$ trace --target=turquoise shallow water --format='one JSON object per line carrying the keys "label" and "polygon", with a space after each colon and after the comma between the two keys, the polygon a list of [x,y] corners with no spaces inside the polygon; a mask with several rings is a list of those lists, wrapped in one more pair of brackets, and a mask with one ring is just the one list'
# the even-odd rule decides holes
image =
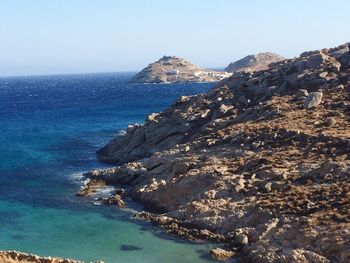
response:
{"label": "turquoise shallow water", "polygon": [[[131,76],[127,74],[100,74],[90,75],[9,78],[0,78],[0,249],[13,249],[43,255],[67,257],[88,261],[101,260],[108,262],[206,262],[210,261],[205,255],[209,245],[190,243],[167,235],[158,228],[147,223],[133,220],[128,213],[115,208],[94,206],[88,200],[74,197],[80,186],[79,174],[92,168],[106,166],[96,161],[94,152],[130,123],[141,123],[149,113],[164,110],[180,95],[202,93],[210,88],[210,84],[188,84],[158,85],[128,84],[124,82]],[[131,250],[126,248],[131,246],[135,247]]]}

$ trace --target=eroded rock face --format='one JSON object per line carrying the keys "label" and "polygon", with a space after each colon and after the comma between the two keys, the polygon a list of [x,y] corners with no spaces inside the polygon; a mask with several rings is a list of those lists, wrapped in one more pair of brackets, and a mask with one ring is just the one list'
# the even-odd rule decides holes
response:
{"label": "eroded rock face", "polygon": [[191,82],[215,82],[223,79],[230,76],[231,74],[226,72],[222,72],[203,69],[181,58],[173,56],[165,56],[157,61],[149,65],[135,76],[130,82],[137,83],[168,83]]}
{"label": "eroded rock face", "polygon": [[[302,53],[300,57],[275,63],[270,69],[253,73],[239,72],[224,80],[206,94],[179,98],[170,108],[159,114],[152,114],[142,126],[130,126],[126,133],[112,141],[97,154],[101,161],[119,164],[114,168],[95,170],[86,175],[93,180],[102,180],[107,184],[128,185],[125,195],[145,204],[146,208],[157,213],[142,215],[145,218],[166,226],[173,233],[188,237],[192,236],[214,239],[230,243],[231,247],[236,248],[247,262],[349,262],[350,246],[350,123],[349,119],[350,109],[349,95],[350,83],[350,47],[346,44],[336,48]],[[321,103],[307,110],[304,105],[308,97],[316,92],[322,93]],[[336,118],[336,123],[328,121],[330,117]]]}
{"label": "eroded rock face", "polygon": [[267,70],[268,69],[270,64],[285,60],[285,58],[275,53],[267,52],[263,53],[259,53],[255,55],[250,55],[243,58],[228,65],[225,69],[226,72],[251,72],[263,70]]}

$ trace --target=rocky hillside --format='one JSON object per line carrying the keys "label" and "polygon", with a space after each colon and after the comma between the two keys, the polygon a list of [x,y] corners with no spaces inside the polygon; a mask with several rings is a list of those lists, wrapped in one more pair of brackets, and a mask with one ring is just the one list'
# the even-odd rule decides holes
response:
{"label": "rocky hillside", "polygon": [[47,257],[40,257],[35,255],[22,253],[21,252],[13,251],[0,251],[0,262],[3,263],[82,263],[81,261],[77,261],[68,259],[57,258]]}
{"label": "rocky hillside", "polygon": [[350,60],[349,43],[335,48],[306,52],[297,58],[285,60],[272,64],[268,70],[253,72],[238,72],[221,82],[208,93],[189,97],[183,96],[164,112],[151,114],[143,125],[129,126],[125,134],[116,138],[98,152],[99,160],[119,165],[108,169],[97,169],[85,175],[91,180],[80,194],[90,195],[98,185],[109,184],[119,187],[115,195],[104,203],[123,205],[122,198],[129,197],[144,204],[149,213],[142,213],[138,216],[168,227],[170,232],[191,238],[205,238],[227,243],[227,251],[213,250],[212,254],[218,258],[233,256],[243,258],[245,262],[344,262],[350,262]]}
{"label": "rocky hillside", "polygon": [[157,61],[149,65],[135,76],[134,76],[130,82],[137,83],[169,83],[192,82],[215,82],[221,80],[226,77],[230,76],[230,74],[225,72],[212,71],[210,70],[200,68],[181,58],[173,56],[165,56]]}
{"label": "rocky hillside", "polygon": [[264,53],[259,53],[255,55],[250,55],[243,58],[228,65],[225,70],[227,72],[252,72],[262,70],[266,70],[269,68],[269,64],[285,60],[285,58],[275,53],[266,52]]}

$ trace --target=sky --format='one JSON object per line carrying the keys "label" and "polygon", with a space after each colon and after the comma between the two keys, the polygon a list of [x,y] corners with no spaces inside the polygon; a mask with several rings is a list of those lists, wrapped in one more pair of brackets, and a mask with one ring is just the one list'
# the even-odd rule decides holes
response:
{"label": "sky", "polygon": [[289,0],[168,0],[0,0],[0,76],[104,72],[137,71],[165,55],[175,55],[186,59],[200,66],[210,68],[225,67],[231,62],[250,54],[269,51],[278,53],[287,57],[294,57],[304,51],[336,46],[350,41],[349,16],[350,0]]}

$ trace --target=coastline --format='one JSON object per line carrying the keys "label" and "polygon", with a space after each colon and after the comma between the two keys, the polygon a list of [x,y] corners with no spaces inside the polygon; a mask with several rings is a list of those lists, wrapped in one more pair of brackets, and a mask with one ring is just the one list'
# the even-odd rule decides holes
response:
{"label": "coastline", "polygon": [[229,248],[220,259],[242,257],[248,262],[345,262],[350,258],[349,230],[350,222],[347,198],[349,191],[349,136],[350,124],[346,117],[349,105],[344,102],[349,84],[350,53],[349,45],[345,44],[336,48],[302,53],[301,57],[276,63],[268,70],[251,73],[239,73],[220,82],[208,93],[189,97],[183,96],[172,106],[162,113],[149,115],[144,125],[130,126],[123,135],[116,138],[98,152],[100,161],[119,165],[111,168],[94,170],[85,175],[90,181],[80,195],[88,196],[102,185],[113,185],[120,188],[113,197],[105,201],[111,205],[123,206],[123,198],[130,198],[144,205],[147,212],[141,212],[135,217],[147,220],[167,228],[169,232],[188,239],[201,239],[227,243]]}
{"label": "coastline", "polygon": [[[84,262],[70,259],[66,259],[55,257],[41,257],[33,254],[29,254],[16,251],[0,251],[0,262],[5,263],[15,263],[19,262],[24,263],[28,263],[32,262],[37,263],[82,263]],[[96,263],[102,263],[104,262],[100,261]]]}

